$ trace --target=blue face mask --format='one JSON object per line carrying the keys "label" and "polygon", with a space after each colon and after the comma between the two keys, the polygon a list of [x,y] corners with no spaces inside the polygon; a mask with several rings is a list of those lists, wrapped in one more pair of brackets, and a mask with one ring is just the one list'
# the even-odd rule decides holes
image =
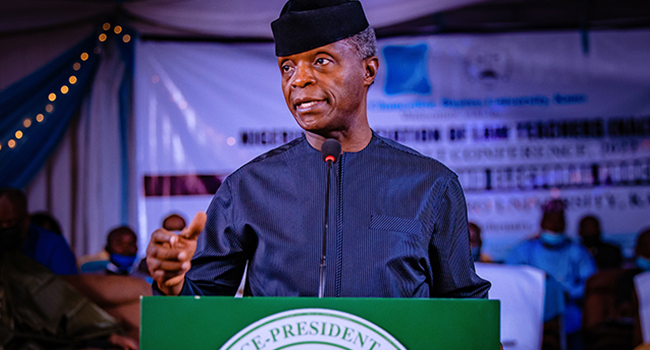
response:
{"label": "blue face mask", "polygon": [[555,233],[547,231],[543,231],[540,236],[540,240],[545,244],[549,246],[557,246],[563,243],[565,239],[566,239],[564,234],[562,233]]}
{"label": "blue face mask", "polygon": [[480,253],[481,247],[471,247],[471,254],[474,262],[478,262],[480,258]]}
{"label": "blue face mask", "polygon": [[130,255],[130,256],[113,253],[111,253],[110,256],[110,261],[119,268],[120,271],[129,271],[133,264],[136,258],[136,255]]}
{"label": "blue face mask", "polygon": [[650,259],[640,256],[638,256],[635,261],[637,267],[645,271],[650,271]]}

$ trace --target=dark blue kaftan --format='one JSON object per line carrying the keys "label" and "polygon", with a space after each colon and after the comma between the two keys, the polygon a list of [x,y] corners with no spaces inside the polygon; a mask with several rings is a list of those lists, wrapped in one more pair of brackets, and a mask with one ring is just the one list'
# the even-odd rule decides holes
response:
{"label": "dark blue kaftan", "polygon": [[[470,252],[465,199],[456,175],[440,163],[400,144],[374,134],[370,143],[362,152],[344,153],[333,167],[327,242],[326,296],[355,297],[486,297],[490,285],[475,274]],[[200,234],[197,248],[182,291],[183,295],[234,295],[240,282],[246,261],[249,260],[245,294],[256,296],[317,296],[324,216],[327,168],[319,151],[311,147],[304,136],[252,160],[229,176],[216,193],[208,209],[208,220],[204,231]]]}

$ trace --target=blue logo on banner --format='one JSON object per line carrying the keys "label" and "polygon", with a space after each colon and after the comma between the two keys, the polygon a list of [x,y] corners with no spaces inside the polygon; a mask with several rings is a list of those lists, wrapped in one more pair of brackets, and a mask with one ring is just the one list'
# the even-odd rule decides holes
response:
{"label": "blue logo on banner", "polygon": [[430,94],[432,90],[427,71],[427,51],[428,47],[425,43],[413,46],[388,46],[384,47],[383,52],[387,67],[387,72],[385,85],[384,89],[386,94],[391,95],[406,93],[413,93],[425,95]]}

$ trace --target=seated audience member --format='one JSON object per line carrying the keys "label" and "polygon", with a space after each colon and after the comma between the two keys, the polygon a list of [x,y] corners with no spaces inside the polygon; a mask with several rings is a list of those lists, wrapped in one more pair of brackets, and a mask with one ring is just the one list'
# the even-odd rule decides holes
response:
{"label": "seated audience member", "polygon": [[599,350],[616,349],[630,349],[641,343],[641,335],[638,312],[638,303],[634,283],[634,276],[645,271],[650,271],[650,229],[644,231],[638,236],[635,248],[636,267],[625,269],[621,268],[602,270],[588,280],[585,295],[584,329],[587,349]]}
{"label": "seated audience member", "polygon": [[63,236],[40,227],[31,223],[27,209],[27,197],[23,191],[13,188],[2,188],[0,192],[0,249],[7,250],[17,250],[51,270],[54,274],[61,275],[78,274],[76,258],[74,254]]}
{"label": "seated audience member", "polygon": [[468,225],[470,236],[470,245],[472,256],[474,262],[480,262],[489,263],[493,260],[487,255],[482,252],[482,245],[481,228],[476,224],[470,221]]}
{"label": "seated audience member", "polygon": [[[180,214],[173,213],[164,218],[162,222],[162,227],[166,230],[174,232],[175,231],[180,231],[184,229],[186,225],[186,221]],[[146,261],[146,256],[138,264],[137,269],[137,273],[141,276],[145,277],[145,281],[146,280],[151,283],[153,280],[151,277]]]}
{"label": "seated audience member", "polygon": [[623,313],[635,321],[635,327],[633,339],[633,345],[641,344],[642,340],[641,331],[639,323],[638,304],[634,282],[634,277],[641,273],[650,271],[650,228],[641,232],[638,237],[635,248],[635,266],[625,271],[619,278],[617,282],[616,307]]}
{"label": "seated audience member", "polygon": [[602,241],[600,223],[596,217],[592,216],[586,216],[581,219],[579,226],[579,233],[583,245],[587,248],[594,258],[599,269],[617,268],[621,266],[622,260],[621,250],[618,246]]}
{"label": "seated audience member", "polygon": [[140,278],[120,275],[82,274],[73,276],[61,276],[64,280],[104,310],[118,321],[124,334],[133,339],[139,339],[140,327],[140,296],[151,296],[151,285]]}
{"label": "seated audience member", "polygon": [[56,219],[48,212],[43,211],[41,212],[37,212],[30,215],[30,219],[31,223],[41,227],[49,231],[62,235],[62,230],[60,225]]}
{"label": "seated audience member", "polygon": [[[0,310],[0,348],[10,350],[27,349],[31,350],[97,348],[124,349],[138,349],[139,327],[139,306],[138,302],[140,295],[150,295],[149,286],[142,281],[126,277],[141,284],[128,295],[125,286],[134,285],[132,281],[89,280],[83,275],[56,276],[50,270],[23,254],[18,249],[8,250],[3,249],[0,253],[0,270],[2,274],[0,281],[0,299],[3,306]],[[115,315],[120,316],[118,321],[91,301],[92,297],[104,301],[112,307]],[[128,334],[120,327],[120,323],[128,324],[131,328]],[[84,290],[96,290],[95,295],[85,295]],[[132,330],[133,321],[126,323],[122,320],[134,320],[138,322]],[[119,295],[113,295],[119,290]]]}
{"label": "seated audience member", "polygon": [[108,259],[104,260],[90,261],[81,266],[82,272],[103,272],[107,274],[127,275],[130,274],[137,256],[137,236],[133,230],[126,226],[121,226],[110,231],[107,237],[107,243],[105,247],[105,251]]}
{"label": "seated audience member", "polygon": [[559,199],[549,201],[543,207],[543,216],[541,222],[541,232],[538,237],[523,242],[514,247],[505,260],[506,264],[523,264],[533,266],[543,270],[557,281],[563,289],[565,297],[564,319],[565,331],[569,345],[569,349],[580,347],[581,339],[579,332],[581,328],[581,305],[587,279],[597,271],[597,267],[590,253],[580,243],[572,241],[565,233],[565,207],[563,201]]}
{"label": "seated audience member", "polygon": [[181,231],[186,226],[186,222],[184,218],[178,214],[173,213],[175,214],[171,214],[164,219],[162,223],[162,227],[167,230],[170,231]]}

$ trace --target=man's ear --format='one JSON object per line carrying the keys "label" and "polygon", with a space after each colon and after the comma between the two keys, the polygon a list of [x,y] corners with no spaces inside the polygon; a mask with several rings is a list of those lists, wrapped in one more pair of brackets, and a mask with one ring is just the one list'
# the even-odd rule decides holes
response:
{"label": "man's ear", "polygon": [[378,71],[379,63],[377,56],[372,56],[364,59],[364,70],[365,68],[364,78],[365,86],[369,86],[373,83]]}

